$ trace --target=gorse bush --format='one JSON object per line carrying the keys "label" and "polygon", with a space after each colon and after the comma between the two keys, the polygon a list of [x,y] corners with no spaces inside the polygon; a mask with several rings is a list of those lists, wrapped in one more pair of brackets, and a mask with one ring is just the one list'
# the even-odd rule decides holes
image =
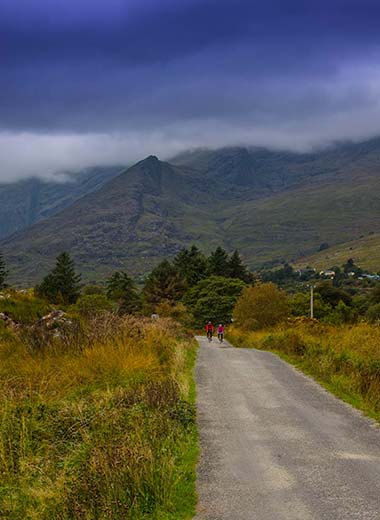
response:
{"label": "gorse bush", "polygon": [[277,288],[275,284],[268,282],[245,288],[236,304],[233,315],[236,324],[245,330],[254,330],[272,326],[282,321],[289,316],[290,311],[287,294],[282,290]]}
{"label": "gorse bush", "polygon": [[174,322],[167,320],[151,321],[137,318],[98,314],[68,339],[54,334],[41,348],[37,348],[24,337],[0,331],[0,389],[2,397],[0,408],[0,518],[18,519],[94,519],[191,518],[195,499],[193,491],[195,446],[194,407],[191,398],[191,368],[194,351],[192,342],[181,336]]}

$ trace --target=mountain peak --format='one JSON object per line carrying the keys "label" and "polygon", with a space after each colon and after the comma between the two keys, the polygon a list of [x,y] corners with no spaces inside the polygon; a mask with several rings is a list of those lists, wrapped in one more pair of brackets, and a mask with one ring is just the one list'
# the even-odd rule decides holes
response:
{"label": "mountain peak", "polygon": [[149,156],[142,161],[142,162],[147,163],[159,163],[160,161],[158,157],[154,155],[149,155]]}

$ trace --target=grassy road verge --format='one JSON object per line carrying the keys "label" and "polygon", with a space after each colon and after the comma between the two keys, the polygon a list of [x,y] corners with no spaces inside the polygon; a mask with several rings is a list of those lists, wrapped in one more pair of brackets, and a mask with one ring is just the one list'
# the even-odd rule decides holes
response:
{"label": "grassy road verge", "polygon": [[380,327],[367,324],[332,326],[328,326],[315,323],[301,323],[274,329],[247,333],[235,328],[229,331],[228,339],[237,347],[255,348],[272,351],[307,374],[313,377],[332,393],[359,409],[369,416],[379,421],[380,417]]}
{"label": "grassy road verge", "polygon": [[42,339],[37,333],[0,331],[0,518],[52,520],[57,519],[135,519],[179,520],[192,518],[195,506],[195,465],[197,457],[197,435],[195,421],[195,391],[193,375],[196,347],[194,341],[190,339],[170,320],[152,321],[138,318],[120,318],[110,315],[89,321],[80,327],[58,332]]}

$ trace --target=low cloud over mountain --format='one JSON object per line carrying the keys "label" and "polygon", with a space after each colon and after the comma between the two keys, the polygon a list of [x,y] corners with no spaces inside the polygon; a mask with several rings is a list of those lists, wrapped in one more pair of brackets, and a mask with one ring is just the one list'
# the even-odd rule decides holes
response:
{"label": "low cloud over mountain", "polygon": [[378,100],[380,73],[377,57],[380,38],[377,25],[380,7],[374,0],[323,0],[316,2],[270,0],[266,2],[247,0],[179,0],[155,2],[148,0],[123,2],[119,0],[54,3],[44,0],[12,2],[5,0],[0,9],[0,27],[3,51],[0,79],[1,96],[0,103],[0,181],[33,175],[49,176],[59,169],[132,161],[149,153],[167,157],[180,150],[201,145],[213,147],[240,144],[255,144],[278,148],[302,150],[347,138],[357,140],[380,133],[380,110]]}

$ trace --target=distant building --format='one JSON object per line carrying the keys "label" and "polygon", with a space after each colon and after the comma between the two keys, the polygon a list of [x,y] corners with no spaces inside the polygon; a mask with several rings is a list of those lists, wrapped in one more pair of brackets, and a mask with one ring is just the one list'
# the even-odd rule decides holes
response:
{"label": "distant building", "polygon": [[325,271],[320,271],[320,276],[328,277],[332,278],[330,277],[335,277],[336,273],[336,272],[332,270],[329,270]]}
{"label": "distant building", "polygon": [[367,273],[363,273],[362,276],[364,278],[366,278],[372,280],[376,280],[376,281],[380,280],[380,275],[371,274]]}

